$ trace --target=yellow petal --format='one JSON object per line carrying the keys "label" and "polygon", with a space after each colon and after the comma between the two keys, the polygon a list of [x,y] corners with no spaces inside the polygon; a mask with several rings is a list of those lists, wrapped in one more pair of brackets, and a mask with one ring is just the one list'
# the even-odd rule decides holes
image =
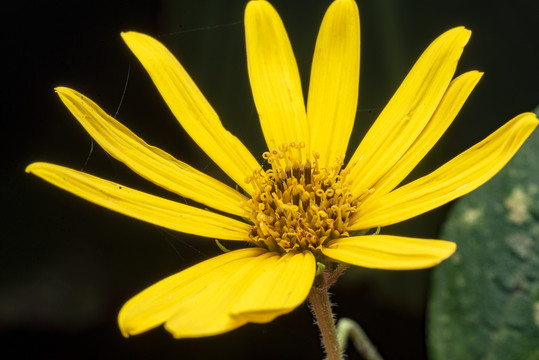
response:
{"label": "yellow petal", "polygon": [[330,242],[327,247],[322,249],[323,254],[335,260],[358,266],[370,268],[393,270],[407,270],[427,268],[434,266],[453,254],[456,249],[456,244],[448,241],[412,238],[384,235],[369,235],[365,236],[361,236],[336,239]]}
{"label": "yellow petal", "polygon": [[350,231],[388,225],[402,221],[431,210],[467,193],[473,190],[484,183],[497,173],[512,157],[539,123],[534,113],[524,113],[513,119],[482,141],[445,164],[433,172],[401,187],[379,198],[367,202],[359,207],[358,211],[351,219]]}
{"label": "yellow petal", "polygon": [[229,240],[249,240],[248,233],[250,225],[224,216],[138,191],[112,182],[61,166],[45,163],[33,163],[27,167],[26,171],[42,178],[52,184],[94,203],[117,212],[169,229],[196,235]]}
{"label": "yellow petal", "polygon": [[266,1],[250,1],[247,5],[245,12],[245,24],[248,70],[253,95],[260,119],[261,126],[269,149],[277,148],[283,144],[288,144],[293,141],[298,143],[304,142],[307,148],[305,153],[309,154],[309,133],[300,79],[296,62],[286,31],[279,16],[273,7]]}
{"label": "yellow petal", "polygon": [[[260,260],[268,257],[268,252],[261,248],[249,248],[229,252],[205,261],[164,279],[144,290],[128,301],[122,308],[118,316],[119,326],[124,336],[135,335],[165,323],[185,307],[184,302],[205,292],[210,292],[216,288],[220,289],[222,283],[226,283],[237,273],[242,275],[240,269],[248,270],[254,265],[258,264]],[[234,326],[227,330],[243,325],[246,322],[238,322],[230,318],[230,326]],[[199,315],[204,313],[205,307],[189,309]],[[223,295],[216,292],[215,296]]]}
{"label": "yellow petal", "polygon": [[311,137],[311,149],[320,153],[319,166],[324,167],[330,166],[346,152],[356,113],[358,97],[359,75],[360,45],[359,15],[356,3],[351,0],[337,0],[332,3],[325,15],[318,35],[313,60],[308,98],[307,113]]}
{"label": "yellow petal", "polygon": [[146,69],[163,98],[175,116],[186,131],[216,164],[240,186],[249,192],[253,189],[244,182],[246,178],[251,175],[254,170],[260,167],[256,160],[242,142],[224,128],[217,115],[190,77],[178,61],[161,43],[149,36],[134,32],[121,33],[124,41]]}
{"label": "yellow petal", "polygon": [[428,122],[436,109],[452,78],[462,51],[470,36],[470,31],[460,27],[448,31],[436,39],[425,51],[416,63],[392,98],[372,126],[350,160],[348,167],[352,170],[349,178],[354,179],[352,190],[355,194],[371,188],[375,183],[390,170],[414,142]]}
{"label": "yellow petal", "polygon": [[[281,255],[258,248],[250,248],[230,252],[203,262],[161,281],[145,290],[127,302],[119,313],[120,328],[125,336],[137,334],[164,323],[166,329],[176,337],[196,337],[214,335],[234,329],[250,321],[265,322],[270,321],[277,316],[290,311],[304,301],[313,282],[315,264],[313,254]],[[241,313],[236,315],[232,309],[261,311],[268,316],[264,317]],[[277,295],[269,295],[267,288],[276,290]],[[308,277],[303,274],[313,274]]]}
{"label": "yellow petal", "polygon": [[471,71],[463,74],[452,81],[434,114],[417,139],[402,157],[398,161],[392,169],[374,185],[375,191],[365,202],[371,201],[376,198],[385,195],[396,187],[413,169],[436,143],[452,122],[483,74],[476,71]]}
{"label": "yellow petal", "polygon": [[125,164],[141,176],[166,189],[193,200],[219,210],[244,217],[244,211],[240,204],[248,198],[226,185],[178,160],[167,153],[155,147],[149,145],[116,120],[108,115],[96,104],[81,94],[71,89],[60,87],[56,91],[66,106],[93,138],[112,156]]}
{"label": "yellow petal", "polygon": [[316,262],[313,254],[309,251],[305,251],[299,254],[289,253],[281,257],[277,263],[268,271],[263,272],[260,275],[237,301],[231,309],[231,313],[235,316],[250,322],[265,323],[271,321],[278,316],[290,312],[302,303],[306,298],[312,286],[316,271]]}

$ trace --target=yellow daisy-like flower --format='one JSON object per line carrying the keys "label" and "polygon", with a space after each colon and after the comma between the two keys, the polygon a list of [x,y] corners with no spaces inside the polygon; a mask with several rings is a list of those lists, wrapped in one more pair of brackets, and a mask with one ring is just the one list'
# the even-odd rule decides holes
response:
{"label": "yellow daisy-like flower", "polygon": [[314,53],[307,105],[304,101],[296,62],[281,19],[267,1],[250,1],[245,10],[245,25],[249,78],[262,129],[269,151],[263,154],[264,164],[260,164],[239,139],[224,129],[217,115],[176,58],[160,43],[149,36],[133,32],[122,33],[123,39],[148,72],[165,101],[183,127],[201,148],[244,192],[239,192],[146,143],[84,96],[68,88],[56,88],[62,101],[93,138],[111,155],[148,180],[174,193],[219,211],[214,212],[158,197],[77,171],[49,163],[33,163],[26,170],[83,198],[112,210],[170,229],[206,237],[245,242],[247,247],[217,256],[171,276],[146,289],[126,303],[119,314],[119,325],[125,336],[141,333],[162,324],[176,337],[196,337],[223,333],[250,322],[265,323],[298,307],[308,296],[316,276],[317,262],[331,265],[335,261],[371,268],[405,270],[434,266],[455,252],[455,243],[387,235],[357,235],[360,231],[397,223],[433,209],[473,190],[489,179],[504,166],[538,124],[535,114],[527,113],[518,116],[485,139],[428,175],[402,186],[397,187],[443,134],[480,78],[482,73],[470,71],[453,79],[458,60],[471,33],[462,27],[451,29],[436,39],[424,52],[345,165],[344,160],[356,113],[359,77],[359,18],[356,3],[351,0],[336,0],[330,6],[322,22]]}

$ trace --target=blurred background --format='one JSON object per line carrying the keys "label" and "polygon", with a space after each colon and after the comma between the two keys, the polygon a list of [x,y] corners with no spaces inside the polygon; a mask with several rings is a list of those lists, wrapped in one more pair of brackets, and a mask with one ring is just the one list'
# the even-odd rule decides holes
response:
{"label": "blurred background", "polygon": [[[151,193],[174,199],[173,195],[138,177],[98,147],[71,116],[53,92],[55,86],[70,86],[86,95],[144,139],[220,180],[230,182],[185,134],[156,91],[147,74],[120,39],[120,31],[135,30],[157,37],[176,55],[219,114],[224,125],[259,156],[265,149],[248,83],[244,45],[243,10],[247,1],[189,0],[104,2],[31,1],[11,3],[3,9],[4,86],[0,89],[2,103],[4,171],[1,181],[4,207],[0,281],[0,341],[4,358],[34,356],[56,358],[91,358],[272,359],[323,358],[316,327],[306,305],[266,325],[248,325],[226,334],[210,338],[175,340],[162,328],[128,339],[122,337],[116,323],[117,312],[125,301],[152,283],[221,252],[212,241],[165,230],[94,206],[23,172],[26,165],[35,161],[48,161],[78,169]],[[361,72],[359,107],[350,149],[358,143],[422,51],[437,36],[451,27],[464,25],[474,32],[456,73],[477,69],[486,73],[451,128],[410,177],[421,176],[483,138],[512,117],[536,107],[539,102],[539,52],[537,22],[539,3],[533,0],[501,1],[432,1],[366,0],[358,2],[361,19]],[[352,317],[362,325],[386,359],[426,359],[425,336],[425,312],[430,271],[391,272],[351,268],[333,289],[337,317]],[[272,2],[282,17],[289,34],[306,88],[317,31],[329,1],[277,1]],[[383,233],[436,238],[449,205],[398,225],[382,229]],[[353,349],[348,351],[349,359],[361,359]]]}

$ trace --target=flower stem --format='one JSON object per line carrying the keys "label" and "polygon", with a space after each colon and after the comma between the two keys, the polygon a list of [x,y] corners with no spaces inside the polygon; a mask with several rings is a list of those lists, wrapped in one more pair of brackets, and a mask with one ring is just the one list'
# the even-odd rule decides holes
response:
{"label": "flower stem", "polygon": [[[327,355],[327,360],[342,360],[342,355],[337,336],[334,316],[331,307],[328,290],[330,286],[324,286],[318,287],[313,287],[309,295],[310,306],[321,333],[322,341],[323,346]],[[320,276],[325,277],[326,273]]]}
{"label": "flower stem", "polygon": [[350,337],[355,347],[366,360],[383,360],[381,356],[364,331],[359,324],[352,320],[347,318],[341,318],[337,325],[337,334],[342,352],[343,352]]}

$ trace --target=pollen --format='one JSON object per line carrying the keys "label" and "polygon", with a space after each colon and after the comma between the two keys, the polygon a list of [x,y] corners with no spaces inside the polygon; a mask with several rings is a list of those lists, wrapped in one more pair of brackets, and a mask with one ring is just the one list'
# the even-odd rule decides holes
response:
{"label": "pollen", "polygon": [[248,235],[254,244],[280,253],[295,251],[310,250],[317,255],[321,246],[331,239],[348,236],[347,228],[351,214],[355,212],[358,201],[353,195],[346,179],[347,171],[341,169],[344,159],[338,159],[333,166],[326,168],[319,168],[318,163],[319,155],[314,151],[312,155],[313,160],[302,160],[301,151],[304,144],[293,142],[264,153],[263,157],[271,167],[266,170],[255,170],[252,175],[245,180],[254,187],[253,197],[247,201],[246,206],[249,219],[253,225]]}

